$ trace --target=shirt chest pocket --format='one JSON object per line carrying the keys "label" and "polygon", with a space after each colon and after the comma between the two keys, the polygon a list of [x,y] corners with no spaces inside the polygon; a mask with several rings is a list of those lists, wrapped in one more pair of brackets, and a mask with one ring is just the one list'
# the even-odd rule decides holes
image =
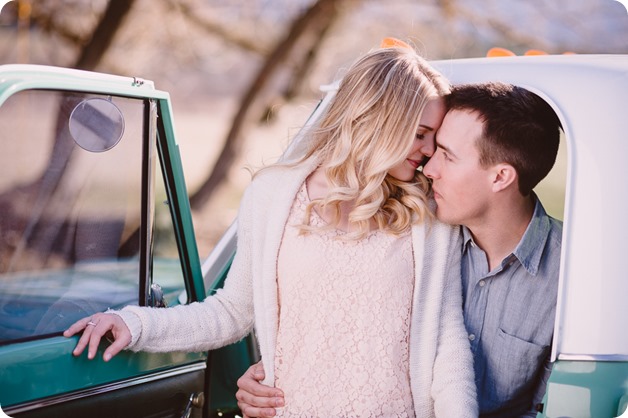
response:
{"label": "shirt chest pocket", "polygon": [[550,349],[550,345],[540,345],[509,334],[499,327],[496,340],[496,347],[491,347],[499,352],[494,370],[495,374],[493,379],[494,385],[491,391],[495,400],[500,400],[509,399],[517,395],[534,389],[539,371],[543,366],[545,360],[549,353]]}

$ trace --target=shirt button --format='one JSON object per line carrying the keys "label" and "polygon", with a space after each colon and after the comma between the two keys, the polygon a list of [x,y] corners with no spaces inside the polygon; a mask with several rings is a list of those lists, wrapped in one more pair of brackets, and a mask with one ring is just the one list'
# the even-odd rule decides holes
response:
{"label": "shirt button", "polygon": [[475,339],[475,335],[473,334],[469,334],[468,338],[469,338],[470,341],[474,341]]}
{"label": "shirt button", "polygon": [[480,280],[479,282],[479,286],[482,287],[484,287],[486,283],[485,284],[485,280]]}

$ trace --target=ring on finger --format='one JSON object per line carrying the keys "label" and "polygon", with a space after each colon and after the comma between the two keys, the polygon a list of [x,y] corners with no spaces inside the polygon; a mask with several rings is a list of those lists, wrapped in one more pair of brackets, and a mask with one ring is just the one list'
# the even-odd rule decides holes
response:
{"label": "ring on finger", "polygon": [[98,324],[90,320],[86,325],[87,326],[95,326]]}

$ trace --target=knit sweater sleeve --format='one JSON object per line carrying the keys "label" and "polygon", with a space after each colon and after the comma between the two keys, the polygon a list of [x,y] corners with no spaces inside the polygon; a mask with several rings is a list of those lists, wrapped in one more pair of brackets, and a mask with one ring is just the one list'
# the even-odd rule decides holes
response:
{"label": "knit sweater sleeve", "polygon": [[243,198],[238,216],[237,241],[237,251],[223,288],[203,301],[169,308],[157,308],[128,306],[114,313],[122,318],[132,334],[132,342],[125,348],[134,351],[162,352],[175,351],[205,351],[221,347],[237,341],[244,337],[252,330],[254,322],[253,295],[251,272],[251,255],[252,251],[251,236],[252,199],[248,189]]}
{"label": "knit sweater sleeve", "polygon": [[460,272],[461,252],[461,238],[459,228],[449,228],[448,260],[446,281],[443,292],[443,299],[441,307],[441,325],[434,367],[434,375],[432,387],[432,396],[434,400],[434,409],[436,417],[476,418],[478,414],[476,387],[474,378],[473,359],[463,320],[462,299],[462,288]]}

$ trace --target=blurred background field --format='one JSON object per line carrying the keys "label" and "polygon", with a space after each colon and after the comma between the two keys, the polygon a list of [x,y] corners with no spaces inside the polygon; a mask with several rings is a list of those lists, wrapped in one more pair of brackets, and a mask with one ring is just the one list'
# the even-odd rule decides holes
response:
{"label": "blurred background field", "polygon": [[[0,64],[28,63],[80,68],[153,80],[157,88],[171,93],[176,127],[189,191],[193,198],[194,220],[202,258],[206,255],[235,216],[240,196],[250,177],[244,166],[256,167],[275,160],[314,108],[321,95],[319,87],[341,77],[343,70],[360,55],[379,45],[382,38],[390,35],[412,43],[428,60],[485,56],[490,47],[504,47],[520,55],[533,48],[552,54],[570,53],[628,54],[628,13],[623,4],[614,0],[211,0],[12,0],[0,12]],[[563,145],[557,167],[539,194],[552,214],[561,218],[567,152]],[[233,145],[234,159],[225,158],[226,168],[215,164],[227,143]],[[213,186],[204,189],[213,173]]]}

